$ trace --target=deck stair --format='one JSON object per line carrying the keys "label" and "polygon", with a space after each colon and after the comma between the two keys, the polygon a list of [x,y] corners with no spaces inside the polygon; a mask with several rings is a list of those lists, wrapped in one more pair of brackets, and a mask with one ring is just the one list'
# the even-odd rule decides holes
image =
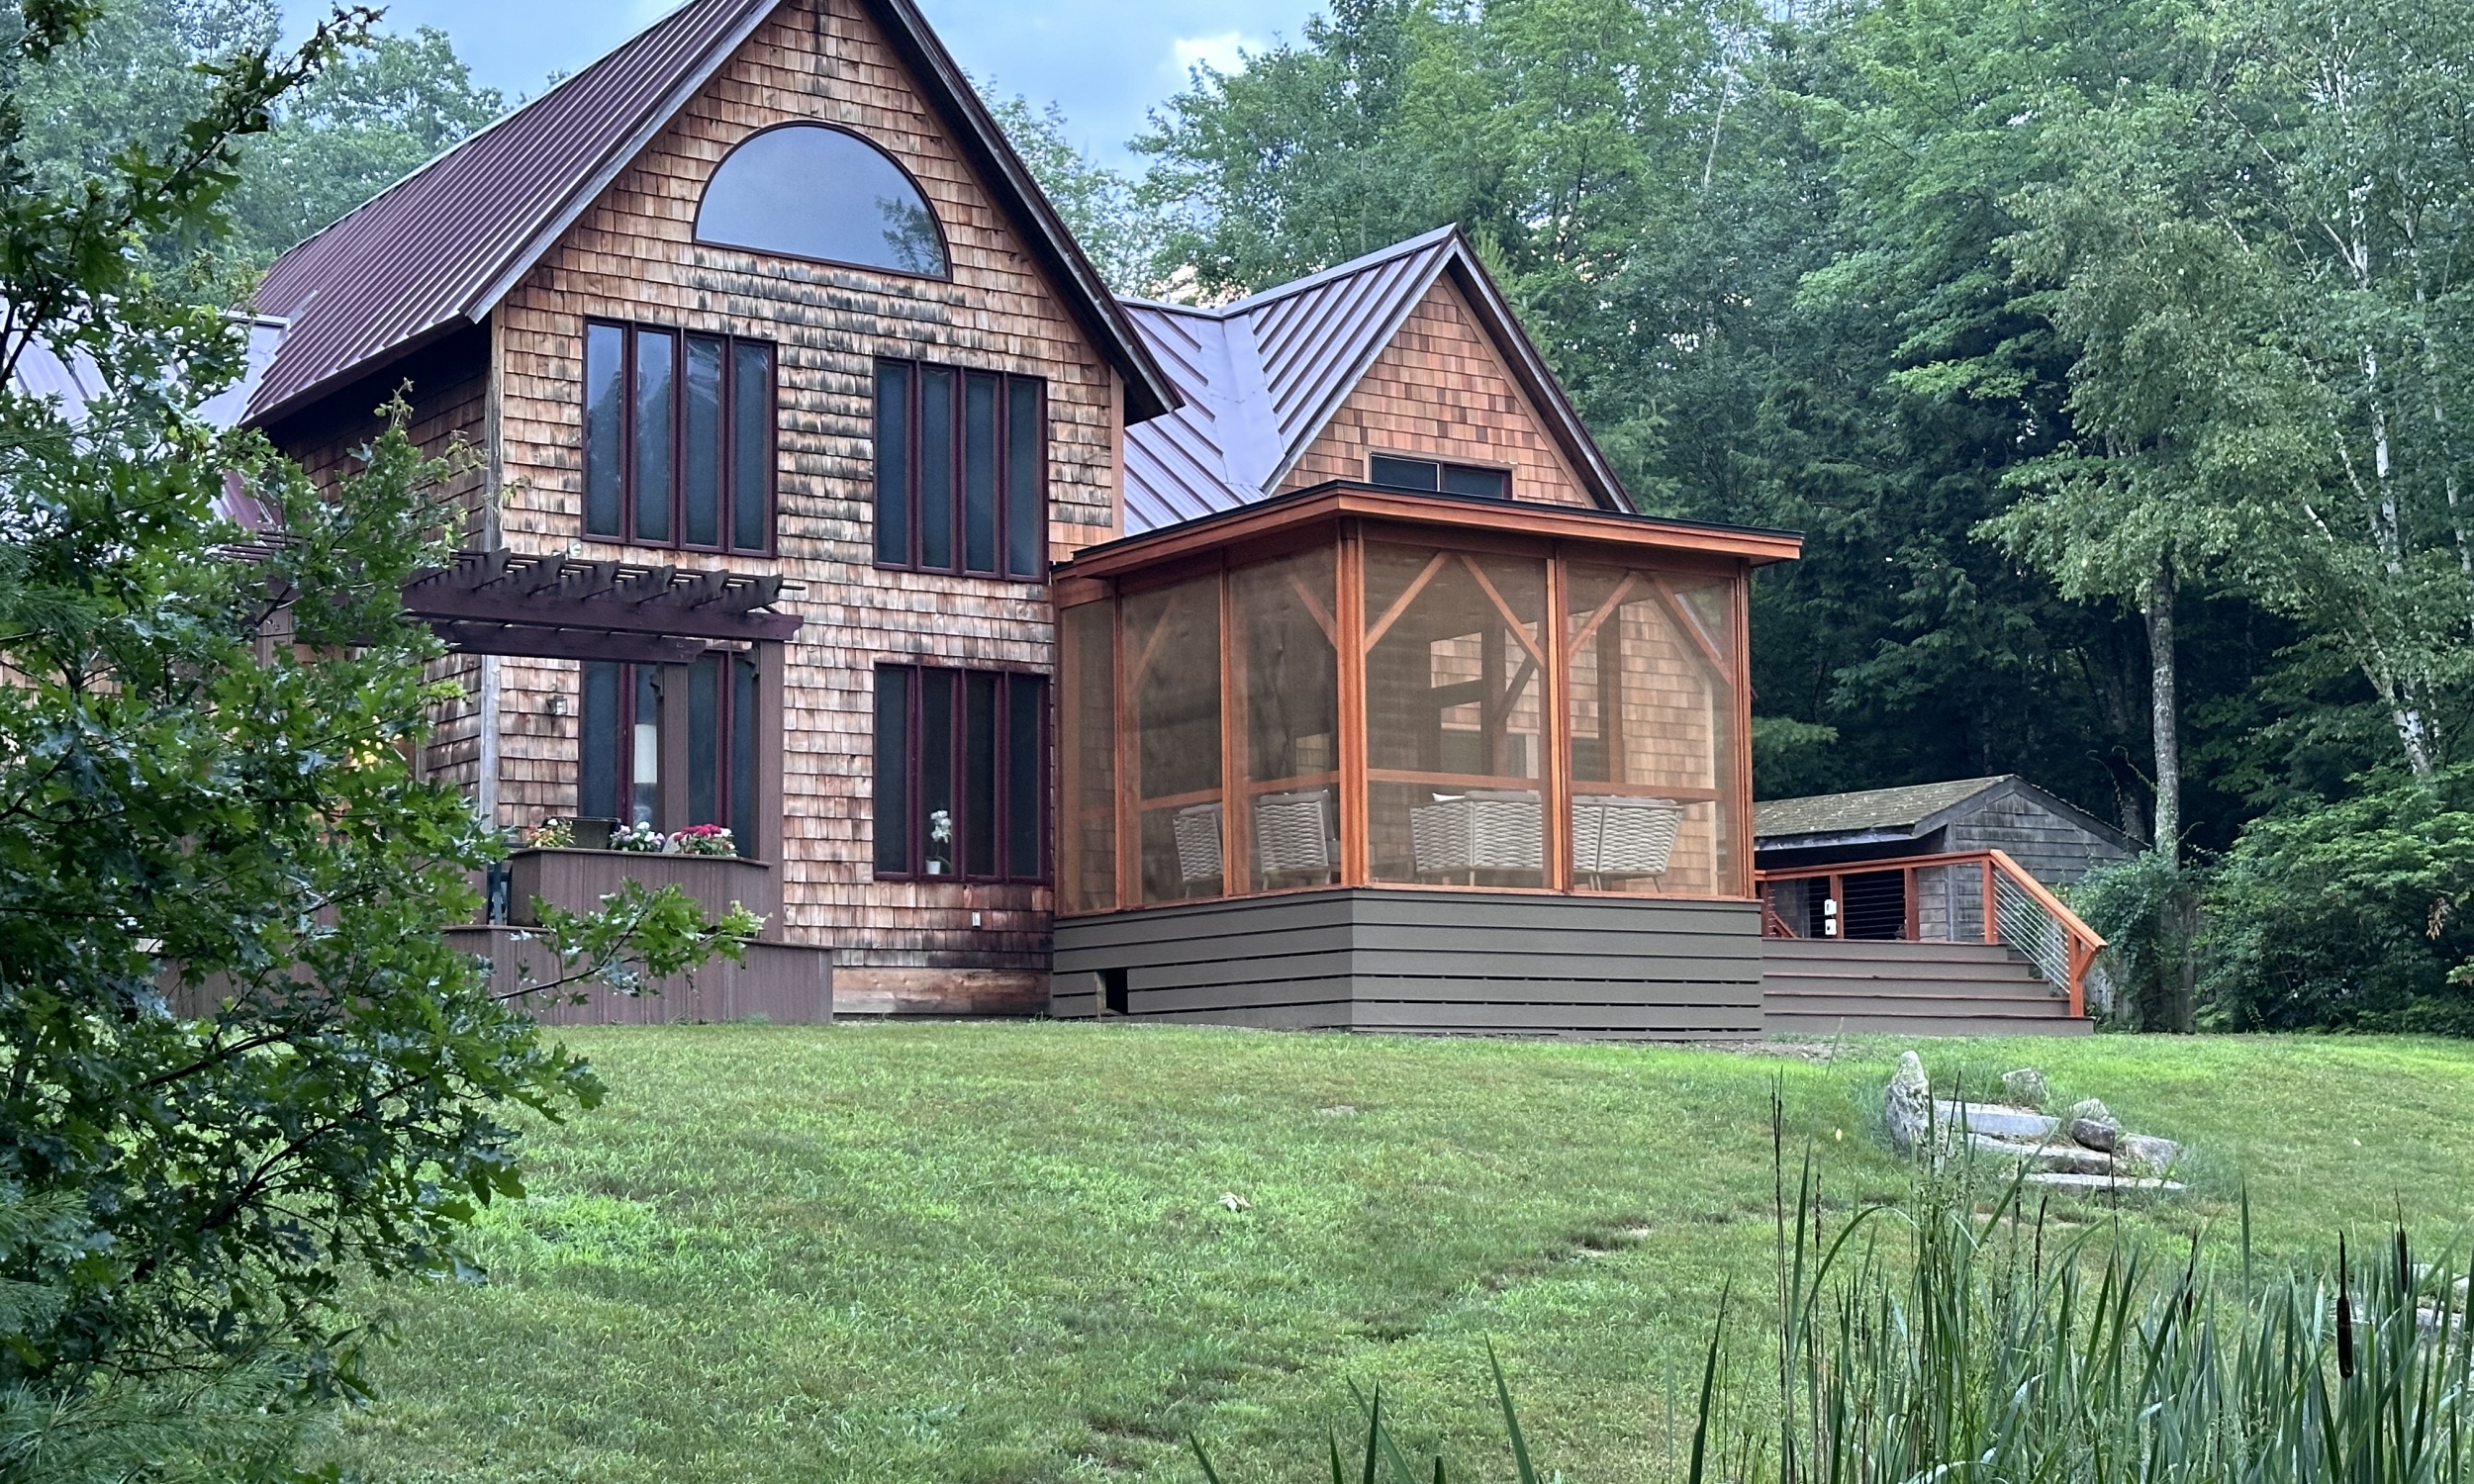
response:
{"label": "deck stair", "polygon": [[2090,1033],[2093,1020],[2071,1014],[2068,995],[2052,986],[2025,956],[2002,944],[1866,940],[1764,938],[1762,986],[1765,1032],[1771,1036],[1822,1038],[1836,1035],[1991,1036]]}

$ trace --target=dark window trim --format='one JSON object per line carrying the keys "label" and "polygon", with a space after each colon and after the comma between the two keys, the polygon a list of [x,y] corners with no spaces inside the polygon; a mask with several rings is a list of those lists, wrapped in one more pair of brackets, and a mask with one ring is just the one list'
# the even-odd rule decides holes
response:
{"label": "dark window trim", "polygon": [[[1039,672],[913,664],[879,664],[875,675],[898,670],[910,675],[904,705],[904,728],[911,743],[904,755],[907,849],[905,867],[898,872],[872,867],[873,880],[964,884],[1049,884],[1053,876],[1053,832],[1050,814],[1053,678]],[[922,763],[927,744],[921,733],[923,691],[920,677],[931,672],[953,676],[954,702],[946,739],[954,788],[953,856],[961,867],[971,822],[963,816],[968,797],[966,763],[967,731],[966,677],[976,674],[996,676],[994,790],[996,799],[993,855],[999,870],[994,874],[927,874],[927,828]],[[1040,688],[1034,748],[1037,765],[1032,807],[1036,809],[1037,871],[1031,876],[1011,876],[1008,845],[1015,801],[1011,796],[1011,690],[1022,683]]]}
{"label": "dark window trim", "polygon": [[[908,368],[904,429],[907,560],[892,563],[879,553],[872,564],[881,570],[920,572],[1018,583],[1047,582],[1048,490],[1052,479],[1048,384],[1045,378],[899,357],[877,357],[875,365],[901,365]],[[949,429],[948,493],[954,560],[950,566],[927,566],[920,558],[923,523],[919,506],[922,372],[946,373],[955,379]],[[968,420],[965,411],[969,376],[989,376],[997,382],[995,472],[998,493],[995,513],[996,569],[979,571],[968,566],[967,495],[964,456]],[[1035,573],[1006,572],[1010,520],[1016,496],[1011,479],[1012,389],[1022,383],[1034,388],[1034,458],[1037,510],[1033,520],[1038,533]],[[871,409],[880,379],[872,372]]]}
{"label": "dark window trim", "polygon": [[[595,326],[618,330],[619,346],[618,505],[621,529],[617,533],[580,529],[583,538],[656,549],[770,558],[778,553],[780,350],[777,341],[594,316],[585,318],[580,349]],[[636,339],[641,333],[668,334],[674,345],[669,417],[671,425],[670,539],[647,540],[636,536]],[[687,340],[712,340],[721,345],[720,401],[716,422],[716,527],[719,545],[687,543],[686,501],[688,451],[686,445]],[[739,388],[738,347],[762,346],[768,368],[762,477],[759,487],[763,510],[763,546],[733,546],[737,474],[735,436]],[[590,517],[590,378],[585,379],[584,494],[578,505],[580,528]]]}
{"label": "dark window trim", "polygon": [[[954,260],[950,236],[945,232],[939,211],[915,174],[893,152],[856,130],[815,120],[789,120],[753,132],[734,143],[699,190],[698,209],[691,232],[693,240],[702,245],[768,257],[933,283],[951,283]],[[849,136],[884,157],[908,183],[918,199],[936,236],[945,271],[941,273],[921,273],[881,264],[868,264],[784,251],[703,235],[703,193],[742,147],[760,136],[783,130],[809,128],[825,130]]]}

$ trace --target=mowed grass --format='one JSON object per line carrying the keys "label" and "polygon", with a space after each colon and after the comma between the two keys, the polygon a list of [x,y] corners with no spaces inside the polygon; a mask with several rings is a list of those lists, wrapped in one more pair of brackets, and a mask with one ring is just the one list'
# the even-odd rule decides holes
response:
{"label": "mowed grass", "polygon": [[[1831,1205],[1894,1195],[1907,1176],[1879,1146],[1877,1100],[1899,1047],[1855,1042],[1828,1065],[1714,1051],[1049,1024],[683,1027],[561,1032],[602,1069],[610,1102],[530,1142],[530,1198],[493,1209],[477,1235],[489,1284],[374,1288],[362,1300],[401,1336],[374,1365],[381,1401],[346,1418],[327,1451],[372,1480],[656,1481],[1198,1479],[1184,1438],[1203,1436],[1229,1480],[1315,1478],[1323,1430],[1353,1420],[1347,1384],[1380,1385],[1404,1435],[1491,1477],[1509,1477],[1485,1370],[1488,1340],[1503,1357],[1536,1454],[1570,1480],[1635,1480],[1680,1473],[1700,1356],[1722,1286],[1734,1284],[1749,1345],[1772,1269],[1769,1087],[1780,1081],[1791,1145],[1816,1145]],[[2474,1209],[2474,1045],[2403,1040],[2112,1038],[1924,1044],[1938,1083],[2037,1064],[2064,1097],[2099,1094],[2133,1126],[2189,1142],[2193,1197],[2127,1220],[2133,1235],[2179,1246],[2200,1229],[2231,1242],[2246,1186],[2259,1247],[2295,1255],[2405,1214],[2428,1243],[2457,1234]]]}

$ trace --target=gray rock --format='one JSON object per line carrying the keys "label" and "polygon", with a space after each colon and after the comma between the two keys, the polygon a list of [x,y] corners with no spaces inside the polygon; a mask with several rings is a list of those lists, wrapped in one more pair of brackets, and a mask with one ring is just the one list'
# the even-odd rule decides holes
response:
{"label": "gray rock", "polygon": [[2107,1121],[2079,1118],[2070,1122],[2069,1131],[2072,1141],[2089,1150],[2111,1152],[2115,1150],[2122,1136],[2120,1125]]}
{"label": "gray rock", "polygon": [[2037,1171],[2025,1175],[2026,1182],[2035,1185],[2071,1190],[2094,1195],[2114,1195],[2134,1193],[2169,1194],[2183,1192],[2187,1187],[2180,1182],[2152,1177],[2128,1177],[2100,1174],[2054,1171]]}
{"label": "gray rock", "polygon": [[1896,1072],[1885,1090],[1884,1111],[1888,1134],[1894,1149],[1902,1155],[1913,1156],[1926,1134],[1930,1115],[1930,1083],[1919,1057],[1912,1051],[1901,1055]]}
{"label": "gray rock", "polygon": [[2118,1142],[2116,1152],[2118,1159],[2127,1163],[2134,1163],[2155,1169],[2170,1167],[2178,1159],[2182,1151],[2177,1142],[2159,1137],[2124,1134]]}
{"label": "gray rock", "polygon": [[1977,1156],[2030,1165],[2033,1169],[2098,1175],[2112,1173],[2114,1165],[2109,1156],[2063,1144],[2054,1144],[1997,1138],[1981,1134],[1968,1134],[1966,1138],[1968,1146]]}
{"label": "gray rock", "polygon": [[2043,1109],[2049,1095],[2047,1085],[2042,1071],[2033,1067],[2023,1067],[2003,1073],[2001,1078],[2004,1094],[2004,1101],[2012,1105],[2032,1109]]}
{"label": "gray rock", "polygon": [[2104,1103],[2100,1099],[2088,1098],[2073,1105],[2069,1111],[2068,1117],[2073,1121],[2082,1120],[2103,1123],[2117,1122]]}
{"label": "gray rock", "polygon": [[1970,1132],[2036,1141],[2050,1138],[2058,1128],[2058,1122],[2050,1117],[1997,1104],[1937,1101],[1934,1105],[1937,1120],[1953,1128],[1962,1128]]}

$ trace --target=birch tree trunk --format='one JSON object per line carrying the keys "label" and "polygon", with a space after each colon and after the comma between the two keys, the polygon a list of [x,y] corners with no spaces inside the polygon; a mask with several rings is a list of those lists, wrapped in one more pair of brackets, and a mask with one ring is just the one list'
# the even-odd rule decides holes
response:
{"label": "birch tree trunk", "polygon": [[2150,658],[2151,686],[2150,727],[2153,754],[2154,803],[2154,847],[2169,864],[2177,865],[2181,828],[2177,676],[2174,634],[2175,573],[2172,558],[2166,554],[2144,586],[2139,602],[2146,626]]}

